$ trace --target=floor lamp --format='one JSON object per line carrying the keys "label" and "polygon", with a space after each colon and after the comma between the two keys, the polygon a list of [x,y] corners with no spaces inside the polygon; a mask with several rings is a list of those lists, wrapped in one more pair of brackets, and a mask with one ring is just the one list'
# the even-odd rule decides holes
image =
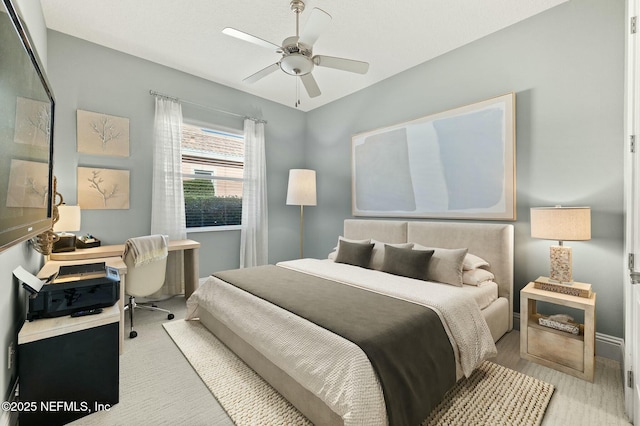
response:
{"label": "floor lamp", "polygon": [[314,170],[302,169],[290,169],[289,174],[288,187],[286,205],[300,205],[300,258],[303,258],[303,234],[304,222],[303,205],[315,206],[317,202],[316,195],[316,173]]}

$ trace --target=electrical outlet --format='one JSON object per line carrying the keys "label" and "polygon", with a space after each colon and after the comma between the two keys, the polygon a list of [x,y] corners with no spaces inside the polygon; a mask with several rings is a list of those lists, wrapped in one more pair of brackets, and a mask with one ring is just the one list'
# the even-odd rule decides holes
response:
{"label": "electrical outlet", "polygon": [[16,350],[15,352],[14,342],[11,342],[8,347],[7,360],[7,367],[10,371],[12,369],[15,362],[15,359],[14,361]]}

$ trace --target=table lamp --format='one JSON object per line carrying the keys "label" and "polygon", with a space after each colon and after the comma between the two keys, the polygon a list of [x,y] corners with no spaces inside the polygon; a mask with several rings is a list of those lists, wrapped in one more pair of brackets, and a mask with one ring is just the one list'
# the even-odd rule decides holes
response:
{"label": "table lamp", "polygon": [[316,190],[316,173],[314,170],[302,169],[291,169],[289,173],[288,187],[286,205],[300,205],[300,258],[303,258],[303,230],[304,226],[303,209],[304,205],[313,206],[317,205]]}
{"label": "table lamp", "polygon": [[81,211],[80,206],[71,206],[62,204],[58,206],[59,220],[54,224],[53,229],[57,234],[60,239],[53,244],[52,252],[56,253],[74,251],[76,247],[76,236],[68,231],[79,231],[81,223]]}
{"label": "table lamp", "polygon": [[567,207],[557,206],[555,207],[547,207],[531,208],[531,238],[558,240],[558,246],[550,246],[550,281],[562,284],[573,284],[572,269],[572,248],[563,245],[563,241],[582,241],[591,239],[590,207]]}

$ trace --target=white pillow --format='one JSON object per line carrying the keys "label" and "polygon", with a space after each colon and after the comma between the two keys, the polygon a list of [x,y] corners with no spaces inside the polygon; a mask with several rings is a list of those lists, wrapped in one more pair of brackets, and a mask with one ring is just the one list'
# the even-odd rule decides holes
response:
{"label": "white pillow", "polygon": [[369,269],[381,270],[384,262],[385,251],[385,244],[398,248],[411,249],[415,245],[412,243],[403,243],[391,244],[382,242],[372,239],[371,242],[375,244],[372,253]]}
{"label": "white pillow", "polygon": [[368,239],[358,240],[352,239],[348,239],[342,236],[339,236],[337,245],[334,248],[332,252],[328,254],[328,259],[335,261],[338,252],[339,242],[341,240],[352,243],[365,244],[370,244],[372,240]]}
{"label": "white pillow", "polygon": [[479,268],[488,267],[491,265],[487,261],[471,253],[467,253],[463,261],[463,270],[473,270]]}
{"label": "white pillow", "polygon": [[489,271],[485,269],[478,268],[471,270],[463,270],[463,283],[469,285],[477,286],[487,281],[491,281],[495,278],[494,274]]}

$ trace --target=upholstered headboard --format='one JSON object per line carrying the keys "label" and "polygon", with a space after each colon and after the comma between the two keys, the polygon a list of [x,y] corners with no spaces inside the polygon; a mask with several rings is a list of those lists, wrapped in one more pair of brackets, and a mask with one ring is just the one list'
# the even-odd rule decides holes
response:
{"label": "upholstered headboard", "polygon": [[346,219],[344,223],[344,237],[354,239],[365,239],[370,238],[390,243],[412,242],[431,247],[452,248],[468,248],[468,252],[481,257],[490,263],[490,269],[495,276],[495,281],[499,287],[499,296],[508,299],[511,313],[513,312],[514,260],[514,230],[512,224],[480,223],[377,220],[355,219]]}

